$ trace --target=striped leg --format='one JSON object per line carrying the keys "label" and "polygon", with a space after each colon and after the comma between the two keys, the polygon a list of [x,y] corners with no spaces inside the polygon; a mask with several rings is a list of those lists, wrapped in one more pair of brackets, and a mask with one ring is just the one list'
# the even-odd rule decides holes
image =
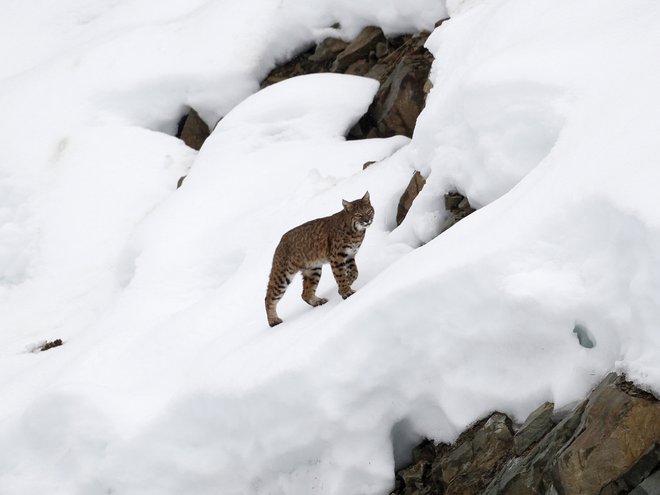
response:
{"label": "striped leg", "polygon": [[347,262],[343,256],[331,256],[330,261],[333,274],[338,286],[338,291],[342,298],[346,299],[354,293],[350,286],[352,282],[347,273],[347,269],[348,260]]}
{"label": "striped leg", "polygon": [[303,279],[303,289],[302,296],[303,300],[312,306],[318,306],[326,303],[328,299],[317,297],[315,292],[321,276],[322,266],[310,268],[302,271]]}
{"label": "striped leg", "polygon": [[276,309],[278,302],[283,296],[289,284],[291,283],[294,273],[279,272],[272,270],[270,276],[265,299],[265,304],[268,322],[271,327],[282,323],[282,320],[278,317]]}
{"label": "striped leg", "polygon": [[346,260],[346,269],[347,275],[349,282],[349,286],[357,279],[358,275],[358,270],[356,265],[355,258],[350,258]]}

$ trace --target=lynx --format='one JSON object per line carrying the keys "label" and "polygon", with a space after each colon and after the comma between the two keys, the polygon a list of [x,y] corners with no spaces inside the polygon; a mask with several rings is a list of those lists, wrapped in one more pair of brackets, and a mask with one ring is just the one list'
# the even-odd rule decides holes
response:
{"label": "lynx", "polygon": [[338,286],[338,293],[345,299],[354,293],[351,284],[356,280],[358,273],[355,256],[363,241],[367,227],[372,223],[374,212],[368,192],[360,199],[350,202],[342,200],[343,210],[330,216],[313,220],[296,227],[283,235],[275,251],[265,299],[268,323],[272,327],[282,322],[277,313],[276,307],[297,272],[302,272],[303,280],[302,299],[313,307],[327,303],[327,299],[318,297],[315,292],[319,282],[323,263],[330,263],[333,274]]}

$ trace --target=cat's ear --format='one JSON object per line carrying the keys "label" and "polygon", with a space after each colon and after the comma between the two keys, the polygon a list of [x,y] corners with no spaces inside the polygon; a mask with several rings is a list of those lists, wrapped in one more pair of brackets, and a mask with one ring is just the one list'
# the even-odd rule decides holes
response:
{"label": "cat's ear", "polygon": [[347,212],[350,211],[352,205],[351,204],[351,203],[345,200],[342,200],[342,205],[343,207]]}
{"label": "cat's ear", "polygon": [[370,196],[368,191],[367,191],[361,200],[363,202],[370,202]]}

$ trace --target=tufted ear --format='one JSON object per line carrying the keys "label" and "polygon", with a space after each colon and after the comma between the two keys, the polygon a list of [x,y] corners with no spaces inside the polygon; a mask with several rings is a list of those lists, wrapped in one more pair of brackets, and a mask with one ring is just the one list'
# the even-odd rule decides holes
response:
{"label": "tufted ear", "polygon": [[361,200],[363,202],[370,202],[370,196],[368,191],[367,191]]}
{"label": "tufted ear", "polygon": [[345,211],[350,211],[352,205],[351,204],[351,203],[345,200],[342,200],[342,205]]}

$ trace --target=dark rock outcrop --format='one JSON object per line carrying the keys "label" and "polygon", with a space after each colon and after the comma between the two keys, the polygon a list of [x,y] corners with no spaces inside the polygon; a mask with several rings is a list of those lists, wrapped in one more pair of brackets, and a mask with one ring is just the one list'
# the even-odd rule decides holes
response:
{"label": "dark rock outcrop", "polygon": [[52,341],[47,341],[37,349],[41,352],[46,351],[59,346],[63,345],[63,341],[60,339],[56,339]]}
{"label": "dark rock outcrop", "polygon": [[275,68],[262,82],[261,86],[265,87],[288,78],[311,73],[333,72],[370,77],[379,81],[381,85],[367,113],[349,133],[348,138],[355,139],[401,135],[412,136],[417,118],[424,106],[426,94],[429,88],[428,77],[433,57],[423,46],[430,33],[426,32],[410,35],[387,38],[379,27],[370,26],[363,29],[355,39],[349,42],[345,42],[337,38],[327,38],[285,64]]}
{"label": "dark rock outcrop", "polygon": [[177,136],[184,141],[184,143],[194,149],[199,150],[210,134],[209,126],[205,123],[194,109],[190,109],[188,114],[181,119]]}
{"label": "dark rock outcrop", "polygon": [[558,423],[551,403],[545,403],[532,413],[514,435],[511,429],[511,421],[504,414],[496,413],[474,425],[452,445],[435,445],[426,439],[418,448],[425,452],[423,456],[413,456],[413,464],[397,473],[395,494],[417,495],[426,494],[541,495],[546,494],[617,495],[626,493],[644,495],[660,493],[660,401],[636,387],[621,376],[611,374],[586,398]]}
{"label": "dark rock outcrop", "polygon": [[379,43],[384,44],[386,39],[381,28],[370,26],[363,29],[359,35],[338,54],[331,67],[331,72],[360,75],[364,75],[369,70],[359,70],[355,68],[356,64],[372,66],[377,57],[376,52],[376,48]]}
{"label": "dark rock outcrop", "polygon": [[458,192],[450,192],[445,195],[445,208],[448,214],[441,228],[442,233],[470,214],[476,211],[470,204],[467,198]]}
{"label": "dark rock outcrop", "polygon": [[425,180],[419,171],[415,171],[408,185],[402,195],[398,203],[396,219],[397,225],[401,224],[405,218],[414,200],[425,185]]}
{"label": "dark rock outcrop", "polygon": [[411,37],[398,49],[388,55],[365,75],[381,79],[381,87],[375,98],[373,103],[369,110],[368,115],[379,137],[387,137],[398,134],[412,137],[417,119],[424,107],[427,93],[425,89],[433,58],[423,45],[430,34],[425,32],[415,36]]}

